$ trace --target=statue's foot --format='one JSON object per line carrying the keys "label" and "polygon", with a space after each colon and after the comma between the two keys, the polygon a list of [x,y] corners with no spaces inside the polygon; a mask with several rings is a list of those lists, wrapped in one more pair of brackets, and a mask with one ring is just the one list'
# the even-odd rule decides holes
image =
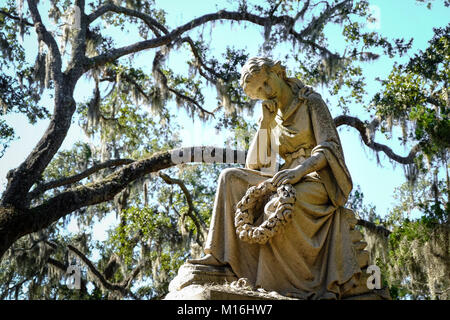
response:
{"label": "statue's foot", "polygon": [[213,255],[209,254],[208,254],[203,257],[198,259],[188,259],[187,262],[191,264],[209,265],[212,266],[223,266],[227,265],[223,263],[216,259]]}

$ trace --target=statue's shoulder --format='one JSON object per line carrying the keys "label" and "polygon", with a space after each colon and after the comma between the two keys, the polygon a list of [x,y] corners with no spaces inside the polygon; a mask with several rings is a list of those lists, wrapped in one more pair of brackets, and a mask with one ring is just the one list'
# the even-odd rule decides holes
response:
{"label": "statue's shoulder", "polygon": [[319,102],[324,103],[324,101],[320,93],[318,93],[318,92],[311,88],[312,92],[309,94],[308,94],[306,98],[310,101],[313,102]]}
{"label": "statue's shoulder", "polygon": [[319,93],[314,91],[305,98],[305,103],[308,107],[308,112],[317,115],[315,116],[319,116],[322,118],[323,116],[329,120],[331,116],[330,112],[326,103],[322,97]]}
{"label": "statue's shoulder", "polygon": [[311,87],[306,87],[305,85],[306,90],[300,90],[298,94],[299,99],[302,101],[306,102],[308,105],[313,106],[317,106],[322,107],[326,105],[321,95],[317,92]]}
{"label": "statue's shoulder", "polygon": [[316,105],[320,108],[326,107],[326,104],[321,95],[316,91],[315,91],[313,87],[306,85],[301,81],[297,79],[292,79],[291,82],[291,86],[296,93],[298,98],[301,103],[305,103],[308,105],[312,105],[312,106]]}

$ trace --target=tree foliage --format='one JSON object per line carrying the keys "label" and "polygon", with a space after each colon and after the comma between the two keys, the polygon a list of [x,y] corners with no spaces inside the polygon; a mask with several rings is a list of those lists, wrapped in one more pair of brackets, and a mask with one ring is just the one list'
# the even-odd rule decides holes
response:
{"label": "tree foliage", "polygon": [[396,190],[397,204],[383,220],[374,212],[373,208],[362,208],[361,212],[371,213],[367,218],[390,229],[390,233],[388,237],[366,229],[366,237],[372,249],[372,260],[383,266],[385,278],[391,288],[391,292],[394,297],[407,297],[417,299],[448,299],[450,290],[449,273],[450,250],[449,243],[450,228],[449,221],[449,148],[450,123],[449,116],[450,104],[448,86],[449,77],[450,47],[449,26],[434,29],[434,35],[426,49],[416,54],[404,65],[395,65],[387,80],[382,80],[383,90],[373,98],[374,107],[381,120],[381,131],[389,135],[393,125],[400,125],[403,130],[402,144],[414,140],[423,152],[416,157],[414,163],[405,166],[405,176],[408,180]]}

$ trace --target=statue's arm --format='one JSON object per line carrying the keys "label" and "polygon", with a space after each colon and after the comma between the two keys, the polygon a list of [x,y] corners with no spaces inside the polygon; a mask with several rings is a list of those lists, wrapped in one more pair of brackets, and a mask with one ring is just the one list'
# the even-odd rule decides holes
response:
{"label": "statue's arm", "polygon": [[272,149],[271,140],[271,125],[274,120],[275,112],[274,106],[272,105],[270,101],[262,101],[262,115],[259,122],[259,127],[250,145],[246,160],[246,168],[256,170],[260,170],[263,168],[270,168],[269,171],[275,167],[276,157]]}
{"label": "statue's arm", "polygon": [[246,160],[246,164],[245,167],[251,169],[256,170],[260,170],[261,168],[270,166],[271,153],[270,134],[270,128],[269,124],[261,119],[258,130],[254,136],[250,145]]}
{"label": "statue's arm", "polygon": [[[333,120],[324,101],[318,93],[312,92],[305,97],[311,112],[311,119],[314,129],[314,134],[318,144],[325,142],[334,144],[339,142]],[[302,164],[294,168],[283,170],[274,175],[272,179],[272,183],[277,186],[288,183],[290,184],[294,184],[301,180],[306,175],[312,172],[318,171],[328,166],[328,161],[326,155],[322,152],[313,152],[309,158],[305,160]]]}
{"label": "statue's arm", "polygon": [[320,145],[326,143],[331,143],[337,146],[335,147],[340,147],[340,141],[334,121],[332,117],[326,104],[318,93],[314,93],[308,97],[308,107],[309,107],[314,134],[317,145]]}
{"label": "statue's arm", "polygon": [[246,159],[245,167],[249,169],[257,170],[260,169],[260,164],[258,160],[258,140],[259,130],[257,130],[257,132],[253,138],[251,143],[249,147],[248,153]]}
{"label": "statue's arm", "polygon": [[316,153],[307,159],[300,165],[294,168],[290,169],[286,169],[279,172],[274,175],[272,179],[272,183],[276,186],[287,183],[294,184],[301,180],[304,176],[308,174],[322,169],[328,165],[327,159],[323,153]]}

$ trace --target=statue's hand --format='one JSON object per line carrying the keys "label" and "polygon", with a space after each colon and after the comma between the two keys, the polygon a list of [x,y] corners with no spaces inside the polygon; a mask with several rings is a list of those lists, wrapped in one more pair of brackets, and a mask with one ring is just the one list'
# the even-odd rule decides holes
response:
{"label": "statue's hand", "polygon": [[273,176],[271,180],[273,185],[277,187],[278,187],[283,184],[294,184],[301,180],[304,174],[302,169],[301,166],[299,166],[291,169],[287,169],[280,171]]}
{"label": "statue's hand", "polygon": [[272,120],[274,117],[276,113],[277,108],[277,104],[276,101],[270,100],[266,100],[262,102],[262,119],[261,123],[264,125],[268,125]]}
{"label": "statue's hand", "polygon": [[262,103],[262,105],[263,109],[267,109],[270,113],[274,113],[277,109],[277,102],[274,100],[264,100]]}

